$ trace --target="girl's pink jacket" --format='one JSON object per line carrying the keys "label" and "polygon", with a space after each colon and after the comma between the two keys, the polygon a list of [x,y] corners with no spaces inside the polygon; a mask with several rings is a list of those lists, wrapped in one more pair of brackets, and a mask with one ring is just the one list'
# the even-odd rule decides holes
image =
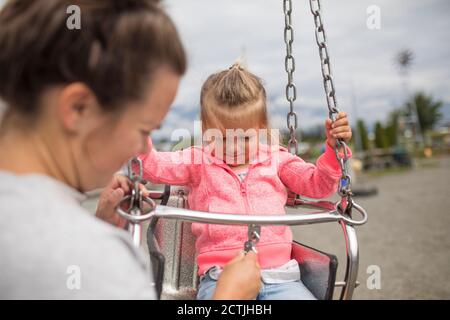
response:
{"label": "girl's pink jacket", "polygon": [[[291,155],[285,148],[278,146],[274,149],[264,144],[259,145],[257,160],[250,164],[246,178],[242,182],[229,166],[202,147],[191,147],[182,151],[170,152],[157,152],[150,141],[150,152],[140,156],[144,169],[144,178],[154,183],[187,186],[190,190],[188,198],[189,207],[194,210],[220,213],[269,215],[274,214],[285,214],[285,206],[287,198],[287,188],[298,194],[311,198],[325,198],[336,192],[341,172],[334,151],[326,142],[326,150],[317,160],[316,165],[304,161],[299,157]],[[222,266],[229,262],[244,245],[248,238],[246,226],[230,226],[193,223],[192,230],[196,238],[197,261],[199,268],[199,275],[203,275],[212,266]],[[261,227],[261,237],[257,246],[259,263],[262,269],[278,267],[290,260],[292,236],[290,228],[283,226]],[[348,155],[351,156],[351,151],[347,149]]]}

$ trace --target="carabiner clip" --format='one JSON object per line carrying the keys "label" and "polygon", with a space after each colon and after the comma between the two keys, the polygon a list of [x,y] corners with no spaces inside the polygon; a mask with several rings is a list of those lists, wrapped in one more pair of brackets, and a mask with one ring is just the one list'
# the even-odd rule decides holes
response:
{"label": "carabiner clip", "polygon": [[259,242],[261,230],[261,227],[256,225],[249,225],[248,228],[248,241],[245,242],[244,247],[244,251],[247,253],[251,251],[257,253],[256,244]]}

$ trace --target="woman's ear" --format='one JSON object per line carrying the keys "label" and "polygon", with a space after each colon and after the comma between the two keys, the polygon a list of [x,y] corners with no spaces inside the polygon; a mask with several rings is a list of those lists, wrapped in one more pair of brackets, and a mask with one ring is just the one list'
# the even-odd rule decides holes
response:
{"label": "woman's ear", "polygon": [[82,83],[73,83],[62,88],[58,95],[56,110],[56,115],[61,119],[60,123],[63,125],[64,129],[71,133],[77,133],[84,130],[84,129],[91,121],[94,115],[101,110],[95,95],[92,90]]}

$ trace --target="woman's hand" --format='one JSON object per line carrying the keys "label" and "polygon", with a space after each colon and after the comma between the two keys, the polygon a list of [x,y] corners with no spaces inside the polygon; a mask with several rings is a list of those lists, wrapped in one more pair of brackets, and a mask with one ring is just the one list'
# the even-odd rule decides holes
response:
{"label": "woman's hand", "polygon": [[351,127],[348,120],[346,112],[340,112],[333,123],[331,119],[327,119],[325,123],[326,131],[327,142],[330,147],[334,148],[336,144],[336,139],[341,139],[347,143],[351,140],[352,134]]}
{"label": "woman's hand", "polygon": [[[101,219],[114,225],[121,228],[124,228],[126,224],[126,220],[119,215],[116,211],[116,209],[120,202],[124,197],[125,195],[131,193],[132,183],[125,175],[116,174],[102,192],[100,196],[99,201],[97,207],[96,216]],[[143,193],[143,196],[148,196],[148,192],[143,185],[140,185],[140,189]]]}
{"label": "woman's hand", "polygon": [[233,260],[224,266],[224,269],[219,278],[213,298],[215,300],[250,300],[256,298],[261,286],[261,280],[260,267],[258,263],[257,256],[254,252],[248,252],[246,255],[242,250]]}

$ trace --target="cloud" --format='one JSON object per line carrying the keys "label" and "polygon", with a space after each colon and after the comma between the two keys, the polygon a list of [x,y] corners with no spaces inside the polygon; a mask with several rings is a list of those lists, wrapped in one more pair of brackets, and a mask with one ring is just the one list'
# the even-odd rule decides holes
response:
{"label": "cloud", "polygon": [[[343,110],[364,118],[370,123],[385,119],[389,111],[401,104],[405,97],[401,87],[401,81],[394,63],[395,53],[404,48],[410,48],[416,55],[410,78],[410,91],[422,90],[450,103],[448,61],[450,57],[450,46],[446,40],[450,24],[447,15],[450,3],[444,0],[423,1],[419,0],[352,0],[340,1],[322,0],[325,25],[328,37],[332,64],[339,104]],[[253,0],[186,0],[182,1],[168,0],[165,5],[178,26],[189,55],[189,70],[182,83],[172,112],[176,113],[182,107],[191,111],[191,117],[196,117],[201,84],[209,74],[229,66],[241,54],[245,54],[249,69],[263,78],[270,98],[269,107],[273,124],[284,128],[288,104],[284,100],[286,77],[284,66],[285,45],[283,41],[284,20],[281,2]],[[307,2],[294,2],[294,53],[296,60],[296,71],[294,77],[298,90],[298,99],[296,103],[302,128],[315,126],[321,123],[327,115],[317,47],[315,42],[313,22]],[[381,30],[369,30],[366,26],[367,8],[374,4],[381,8]]]}
{"label": "cloud", "polygon": [[[409,92],[421,90],[443,101],[446,106],[450,104],[450,67],[450,46],[447,39],[450,21],[447,17],[450,7],[450,0],[350,0],[340,1],[322,0],[324,20],[328,38],[339,107],[350,114],[350,118],[363,117],[369,123],[385,119],[390,110],[402,104],[405,98],[398,72],[394,64],[394,57],[400,49],[409,48],[415,53],[415,59],[410,73]],[[283,41],[284,18],[281,1],[241,0],[165,0],[164,4],[177,25],[188,53],[189,69],[182,81],[176,100],[161,130],[156,135],[161,137],[168,136],[172,130],[181,127],[191,128],[194,120],[198,118],[200,87],[209,74],[228,67],[241,55],[245,55],[249,69],[264,79],[269,98],[268,104],[273,125],[284,129],[288,105],[284,97],[287,76],[284,67],[285,45]],[[294,44],[293,50],[296,61],[296,69],[294,77],[298,92],[298,98],[295,104],[301,128],[313,127],[321,123],[328,114],[323,89],[317,46],[315,42],[313,22],[307,1],[293,1]],[[378,5],[381,11],[381,30],[369,30],[366,25],[368,15],[366,11],[370,5]],[[445,119],[450,122],[450,112],[448,107],[444,109]]]}

